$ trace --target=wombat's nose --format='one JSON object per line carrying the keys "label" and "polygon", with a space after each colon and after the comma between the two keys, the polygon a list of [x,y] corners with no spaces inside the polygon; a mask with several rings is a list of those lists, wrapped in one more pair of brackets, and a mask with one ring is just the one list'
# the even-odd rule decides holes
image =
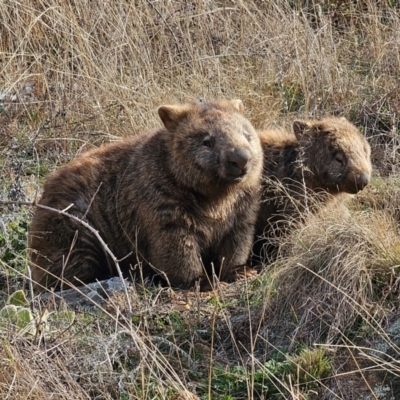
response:
{"label": "wombat's nose", "polygon": [[369,183],[370,179],[370,175],[366,173],[361,173],[357,178],[357,189],[360,190],[364,189]]}
{"label": "wombat's nose", "polygon": [[236,168],[240,169],[242,172],[246,168],[251,158],[251,154],[249,150],[246,149],[236,148],[229,154],[228,159],[229,164],[233,167]]}

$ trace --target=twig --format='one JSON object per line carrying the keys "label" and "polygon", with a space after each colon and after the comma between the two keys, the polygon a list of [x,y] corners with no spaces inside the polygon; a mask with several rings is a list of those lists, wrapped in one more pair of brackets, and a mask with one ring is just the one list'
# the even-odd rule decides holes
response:
{"label": "twig", "polygon": [[75,216],[64,211],[60,210],[40,204],[36,204],[37,207],[50,211],[55,212],[59,214],[67,217],[81,224],[89,230],[95,236],[102,246],[103,248],[113,261],[116,267],[117,271],[122,283],[126,297],[128,305],[128,309],[130,314],[132,313],[132,309],[129,297],[127,288],[120,268],[118,260],[105,242],[100,235],[98,231],[86,222],[79,218]]}
{"label": "twig", "polygon": [[99,191],[101,186],[102,186],[103,182],[100,182],[100,183],[96,191],[92,197],[88,206],[83,216],[82,215],[82,220],[86,218],[86,216],[89,211],[92,204],[94,200],[94,199]]}
{"label": "twig", "polygon": [[32,278],[31,269],[29,265],[27,267],[27,273],[29,278],[28,281],[29,285],[29,289],[32,301],[34,298],[34,294]]}
{"label": "twig", "polygon": [[[128,309],[130,314],[132,313],[132,309],[131,304],[129,297],[127,288],[119,265],[119,261],[102,238],[97,230],[90,225],[86,222],[79,218],[62,210],[60,210],[40,204],[34,202],[16,201],[4,201],[0,200],[0,204],[7,204],[24,205],[35,206],[49,211],[54,212],[67,217],[81,224],[91,232],[95,236],[102,246],[106,253],[110,256],[116,267],[119,276],[122,282],[128,305]],[[69,209],[69,207],[66,208]]]}

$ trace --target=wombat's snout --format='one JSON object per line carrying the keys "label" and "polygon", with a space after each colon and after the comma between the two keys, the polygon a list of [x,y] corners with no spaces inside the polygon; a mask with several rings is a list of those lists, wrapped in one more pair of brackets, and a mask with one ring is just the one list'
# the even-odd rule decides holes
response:
{"label": "wombat's snout", "polygon": [[238,177],[243,175],[250,171],[250,167],[251,153],[249,150],[241,148],[236,148],[228,155],[227,160],[227,174],[233,176]]}
{"label": "wombat's snout", "polygon": [[357,176],[356,184],[357,186],[357,190],[359,191],[365,188],[369,183],[370,179],[370,175],[366,173],[361,173],[361,174]]}

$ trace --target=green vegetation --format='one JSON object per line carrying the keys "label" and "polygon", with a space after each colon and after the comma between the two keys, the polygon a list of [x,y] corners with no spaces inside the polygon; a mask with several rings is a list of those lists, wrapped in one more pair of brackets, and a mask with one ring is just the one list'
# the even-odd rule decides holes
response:
{"label": "green vegetation", "polygon": [[[21,212],[16,214],[9,218],[0,216],[0,265],[6,265],[20,272],[25,272],[26,262],[26,256],[25,252],[29,217],[26,213]],[[11,269],[10,273],[15,275]]]}
{"label": "green vegetation", "polygon": [[228,367],[218,366],[213,369],[213,378],[211,382],[211,386],[216,399],[223,400],[227,400],[245,398],[248,394],[249,387],[251,387],[256,398],[263,396],[270,399],[280,399],[283,397],[290,396],[290,383],[296,386],[297,390],[306,393],[313,390],[314,394],[318,394],[319,382],[322,378],[326,377],[331,370],[329,361],[321,350],[313,350],[305,348],[297,355],[289,356],[282,354],[278,354],[278,359],[272,359],[263,364],[252,369],[241,366],[234,366]]}

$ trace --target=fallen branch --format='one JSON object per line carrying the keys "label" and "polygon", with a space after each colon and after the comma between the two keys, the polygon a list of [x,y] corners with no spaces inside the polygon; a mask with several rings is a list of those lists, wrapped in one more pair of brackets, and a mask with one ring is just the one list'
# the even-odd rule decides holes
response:
{"label": "fallen branch", "polygon": [[[0,205],[9,205],[7,204],[22,205],[35,206],[49,211],[54,212],[69,218],[79,223],[89,230],[97,239],[100,243],[105,251],[111,258],[115,265],[118,273],[118,275],[121,280],[124,290],[127,301],[129,313],[132,314],[132,309],[127,287],[121,269],[119,265],[119,261],[102,238],[98,231],[86,222],[79,218],[63,210],[60,210],[40,204],[35,202],[15,201],[6,201],[0,200]],[[68,209],[72,206],[72,205],[66,208]]]}

